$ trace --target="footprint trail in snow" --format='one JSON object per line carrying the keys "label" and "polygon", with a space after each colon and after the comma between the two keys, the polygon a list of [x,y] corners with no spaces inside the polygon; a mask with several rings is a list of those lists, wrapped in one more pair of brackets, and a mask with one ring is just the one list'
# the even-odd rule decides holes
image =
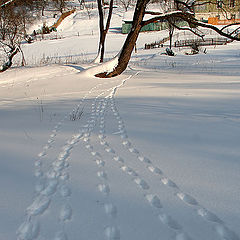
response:
{"label": "footprint trail in snow", "polygon": [[[74,147],[79,141],[83,134],[84,133],[74,134],[71,137],[62,148],[56,160],[52,162],[49,170],[44,170],[43,163],[43,159],[47,154],[47,153],[52,147],[58,132],[60,128],[69,115],[67,113],[61,121],[56,124],[47,142],[42,151],[38,154],[38,158],[35,162],[35,177],[37,178],[37,182],[35,188],[36,195],[33,200],[32,204],[26,209],[26,219],[19,227],[16,233],[18,240],[32,240],[37,238],[40,234],[40,228],[39,219],[42,214],[49,208],[53,201],[53,197],[57,191],[59,192],[63,203],[60,209],[58,218],[61,225],[60,231],[56,232],[55,237],[56,240],[67,240],[67,235],[64,230],[64,224],[71,219],[73,212],[71,207],[68,202],[68,198],[69,198],[71,194],[71,190],[67,183],[69,176],[69,172],[67,171],[69,164],[70,154]],[[105,84],[99,84],[92,88],[83,98],[80,102],[82,105],[85,100],[93,91],[97,91],[97,87]],[[71,116],[76,110],[74,109],[70,113]],[[77,109],[80,107],[80,103],[77,107]],[[114,81],[111,81],[112,84]],[[105,92],[106,90],[102,91]]]}
{"label": "footprint trail in snow", "polygon": [[218,216],[201,205],[197,199],[186,193],[157,166],[155,166],[151,160],[143,155],[134,145],[134,144],[128,137],[124,122],[117,109],[114,97],[117,89],[123,86],[125,82],[133,76],[130,76],[119,84],[108,89],[100,90],[96,89],[105,84],[100,84],[91,89],[80,102],[80,104],[69,113],[72,116],[77,113],[89,95],[95,92],[101,91],[92,102],[91,115],[87,120],[86,124],[83,128],[79,129],[79,133],[73,134],[66,142],[59,153],[57,159],[52,162],[50,169],[47,172],[44,167],[44,158],[53,147],[56,138],[65,120],[69,118],[69,114],[55,125],[46,144],[38,155],[38,159],[35,162],[35,176],[37,180],[35,187],[35,196],[32,203],[26,210],[26,219],[20,226],[17,231],[17,236],[18,240],[30,240],[37,239],[41,233],[40,222],[40,216],[49,209],[54,202],[54,196],[56,192],[60,193],[62,205],[58,212],[59,230],[55,234],[54,240],[67,240],[68,236],[64,227],[71,219],[74,212],[69,202],[72,192],[68,182],[70,177],[69,165],[72,151],[79,141],[83,144],[90,154],[97,166],[97,170],[96,175],[98,179],[96,186],[96,190],[100,192],[104,199],[103,209],[106,215],[105,221],[107,226],[103,229],[104,236],[108,240],[121,240],[120,229],[117,223],[118,208],[111,200],[111,186],[105,162],[100,152],[95,151],[95,145],[90,141],[92,133],[98,126],[98,137],[101,150],[110,155],[114,163],[118,165],[118,169],[124,173],[126,178],[133,183],[145,199],[146,203],[153,208],[158,220],[162,224],[171,230],[176,240],[189,240],[193,239],[179,222],[167,212],[158,195],[154,193],[153,188],[138,172],[135,168],[129,166],[128,159],[127,161],[111,146],[107,140],[106,127],[106,111],[110,109],[117,123],[117,131],[121,144],[127,153],[132,155],[142,164],[144,171],[148,171],[153,177],[157,177],[162,185],[167,187],[174,198],[180,201],[195,212],[196,215],[211,225],[219,239],[235,240],[239,240],[239,236],[227,227],[223,221]]}
{"label": "footprint trail in snow", "polygon": [[[118,124],[118,129],[120,136],[122,144],[131,154],[134,154],[137,159],[143,164],[145,164],[146,169],[150,171],[154,175],[159,177],[163,185],[168,187],[173,190],[173,195],[179,199],[188,206],[193,208],[197,215],[209,223],[213,224],[213,228],[220,239],[239,240],[239,236],[227,227],[222,220],[213,213],[202,206],[198,202],[195,198],[181,190],[176,183],[166,176],[160,168],[154,166],[151,160],[141,154],[139,150],[135,148],[133,143],[129,140],[127,132],[125,128],[124,122],[117,109],[116,104],[114,99],[114,95],[117,89],[117,87],[112,93],[111,97],[109,98],[112,112]],[[163,224],[164,223],[170,227],[170,228],[180,230],[179,224],[175,222],[176,221],[166,214],[159,214],[159,218]],[[143,189],[148,189],[149,187],[144,180],[139,178],[135,178],[134,181]],[[176,239],[189,239],[189,236],[184,233],[179,233],[176,235]],[[152,199],[156,197],[153,195],[145,195],[148,201],[152,203]],[[112,159],[117,160],[122,159],[121,156],[116,156]],[[123,169],[131,169],[126,166],[120,168]],[[161,205],[157,203],[158,207]],[[122,160],[122,164],[124,161]],[[134,170],[131,171],[135,172]]]}

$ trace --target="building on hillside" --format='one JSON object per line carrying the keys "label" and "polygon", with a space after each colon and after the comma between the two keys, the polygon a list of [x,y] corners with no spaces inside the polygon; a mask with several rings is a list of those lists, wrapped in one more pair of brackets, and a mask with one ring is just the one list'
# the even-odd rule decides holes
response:
{"label": "building on hillside", "polygon": [[[122,25],[122,33],[125,34],[129,33],[130,30],[132,26],[132,23],[134,12],[135,11],[131,10],[126,12],[125,12]],[[166,29],[166,23],[164,22],[156,21],[156,22],[149,24],[143,27],[142,26],[141,32],[150,31],[159,31],[165,29]],[[144,20],[147,20],[147,16],[146,17],[145,15]]]}
{"label": "building on hillside", "polygon": [[[206,21],[210,18],[215,18],[216,25],[217,23],[216,19],[221,20],[229,20],[228,24],[229,23],[234,22],[238,22],[237,18],[238,19],[240,20],[240,0],[220,0],[210,1],[205,4],[202,3],[205,1],[199,0],[196,1],[196,5],[194,8],[196,18],[200,20],[204,20]],[[214,21],[211,23],[214,24]]]}
{"label": "building on hillside", "polygon": [[[143,29],[139,30],[142,32],[152,31],[156,31],[165,30],[167,27],[167,23],[165,22],[155,21],[157,22],[151,23],[141,28]],[[126,21],[125,19],[122,24],[122,33],[125,34],[129,33],[131,29],[132,25],[132,20]]]}
{"label": "building on hillside", "polygon": [[[143,27],[142,26],[141,32],[158,31],[164,30],[168,29],[168,22],[164,20],[162,21],[156,21],[147,25]],[[134,11],[127,11],[129,12],[125,12],[122,25],[122,33],[125,34],[129,33],[130,29],[131,30]],[[176,24],[179,26],[185,26],[186,24],[186,22],[182,21],[178,21]],[[147,19],[152,18],[152,15],[145,15],[144,18],[144,20],[149,20]],[[157,9],[151,9],[149,10],[156,11],[160,11]]]}

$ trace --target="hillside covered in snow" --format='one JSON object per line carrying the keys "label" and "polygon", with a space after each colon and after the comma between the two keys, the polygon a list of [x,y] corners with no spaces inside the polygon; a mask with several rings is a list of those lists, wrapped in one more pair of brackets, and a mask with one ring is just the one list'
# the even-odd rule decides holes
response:
{"label": "hillside covered in snow", "polygon": [[[27,66],[19,67],[20,58],[16,58],[13,67],[0,75],[0,227],[0,240],[80,240],[160,240],[240,240],[240,152],[239,148],[240,136],[240,43],[234,42],[221,46],[208,46],[195,55],[185,55],[189,48],[174,48],[175,57],[164,55],[166,43],[163,48],[144,50],[144,44],[159,41],[168,35],[167,31],[141,33],[137,42],[137,50],[133,54],[127,70],[119,76],[111,79],[102,79],[94,77],[95,72],[104,66],[92,63],[97,54],[99,37],[97,9],[92,9],[90,20],[86,11],[77,9],[75,13],[66,18],[55,32],[30,44],[22,44]],[[106,44],[106,60],[114,58],[119,52],[126,36],[120,33],[124,11],[120,8],[115,8]],[[29,31],[39,28],[45,20],[52,24],[55,20],[49,15],[35,23]],[[175,41],[195,37],[186,32],[177,32],[174,36]],[[207,32],[211,37],[214,32]]]}

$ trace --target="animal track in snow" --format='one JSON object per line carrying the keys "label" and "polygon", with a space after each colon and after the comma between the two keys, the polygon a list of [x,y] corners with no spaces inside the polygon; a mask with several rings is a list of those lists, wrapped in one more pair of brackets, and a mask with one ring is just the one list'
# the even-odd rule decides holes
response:
{"label": "animal track in snow", "polygon": [[[64,222],[71,219],[72,214],[72,210],[70,206],[66,203],[67,199],[71,194],[71,190],[66,184],[66,182],[69,178],[69,174],[66,170],[69,164],[67,161],[74,146],[79,140],[82,136],[81,134],[77,134],[72,136],[72,138],[67,141],[65,145],[60,152],[57,158],[51,165],[49,171],[43,171],[43,166],[42,158],[47,155],[47,151],[51,148],[54,142],[58,132],[62,124],[67,118],[67,116],[65,116],[62,121],[58,122],[55,126],[46,144],[38,155],[40,159],[36,160],[35,165],[35,175],[38,179],[35,187],[35,191],[39,194],[34,199],[31,205],[26,209],[27,215],[27,220],[22,223],[19,228],[17,232],[18,240],[33,240],[38,236],[39,232],[39,226],[36,221],[31,220],[31,216],[38,216],[44,213],[48,209],[50,204],[52,201],[51,196],[58,190],[60,194],[63,198],[64,204],[60,211],[59,216],[60,221]],[[63,230],[55,234],[55,240],[67,240],[67,236]],[[92,119],[87,126],[89,130],[93,128],[95,123]],[[90,136],[87,132],[84,136],[87,143],[89,140],[89,136]],[[81,102],[85,100],[87,95],[85,95]],[[108,188],[102,188],[104,192]],[[96,88],[95,86],[92,90]]]}
{"label": "animal track in snow", "polygon": [[34,173],[34,176],[38,178],[43,176],[43,171],[39,170],[41,169],[36,169]]}
{"label": "animal track in snow", "polygon": [[108,226],[107,228],[106,226],[105,233],[105,234],[107,238],[107,240],[120,240],[120,231],[118,227],[112,226]]}
{"label": "animal track in snow", "polygon": [[37,215],[43,214],[48,207],[49,207],[50,201],[51,201],[49,197],[42,195],[38,195],[40,196],[36,197],[32,204],[27,208],[27,213],[30,215],[36,216]]}
{"label": "animal track in snow", "polygon": [[128,137],[128,136],[123,130],[120,136],[122,139],[127,139]]}
{"label": "animal track in snow", "polygon": [[100,158],[101,157],[100,153],[92,151],[92,153],[91,151],[92,156],[99,157]]}
{"label": "animal track in snow", "polygon": [[86,148],[90,150],[93,150],[93,146],[89,144],[88,144],[84,146],[86,147]]}
{"label": "animal track in snow", "polygon": [[180,192],[179,192],[176,194],[179,198],[180,199],[185,202],[191,205],[198,205],[197,201],[192,197],[190,195]]}
{"label": "animal track in snow", "polygon": [[142,162],[149,164],[151,164],[151,161],[147,158],[142,156],[138,156],[138,159]]}
{"label": "animal track in snow", "polygon": [[42,157],[46,155],[47,154],[45,150],[41,152],[38,154],[38,157]]}
{"label": "animal track in snow", "polygon": [[[126,131],[123,126],[124,126],[123,119],[120,120],[116,119],[118,120],[119,128],[123,132],[123,136],[120,137],[122,138],[126,138],[122,142],[123,145],[128,148],[128,150],[132,153],[138,154],[137,155],[137,159],[146,164],[152,164],[150,160],[147,158],[143,156],[139,155],[139,151],[136,149],[132,147],[132,143],[129,141],[127,136]],[[167,177],[163,176],[163,172],[158,168],[153,166],[154,165],[148,165],[147,168],[150,172],[161,176],[160,181],[165,185],[171,187],[175,189],[179,189],[176,183],[175,183]],[[187,194],[179,192],[175,194],[184,202],[190,205],[194,206],[198,206],[197,202],[194,198]],[[198,215],[202,217],[207,220],[213,221],[211,222],[217,221],[218,223],[219,219],[213,214],[209,214],[211,213],[206,210],[204,212],[201,208],[201,210],[198,210]],[[181,234],[183,235],[179,235],[178,239],[189,239],[187,235]],[[169,221],[170,221],[168,217],[165,216],[168,216],[164,214],[165,218],[164,219],[162,215],[162,220]],[[116,107],[113,107],[112,108],[113,112],[117,112],[117,111]],[[115,106],[115,104],[112,104],[112,106]]]}
{"label": "animal track in snow", "polygon": [[64,184],[65,185],[60,186],[59,191],[62,197],[69,197],[71,194],[71,190],[68,186]]}
{"label": "animal track in snow", "polygon": [[36,193],[40,194],[39,193],[46,187],[46,180],[41,178],[37,179],[35,186],[35,189]]}
{"label": "animal track in snow", "polygon": [[172,217],[164,213],[162,213],[158,215],[159,218],[161,222],[168,226],[169,227],[175,230],[180,230],[183,228],[173,219],[172,218]]}
{"label": "animal track in snow", "polygon": [[129,152],[133,153],[138,154],[139,152],[137,149],[133,148],[129,148],[129,150],[128,148]]}
{"label": "animal track in snow", "polygon": [[70,220],[72,216],[72,207],[71,209],[70,205],[66,204],[64,205],[63,205],[60,211],[59,217],[60,221],[65,222],[63,221]]}
{"label": "animal track in snow", "polygon": [[97,174],[97,176],[105,180],[107,180],[107,176],[106,172],[102,171],[98,171]]}
{"label": "animal track in snow", "polygon": [[127,140],[128,141],[123,141],[122,143],[124,146],[129,147],[131,146],[131,143]]}
{"label": "animal track in snow", "polygon": [[[215,223],[219,223],[218,228],[216,231],[221,238],[235,240],[235,239],[239,240],[239,237],[233,232],[224,226],[224,225],[220,219],[213,213],[212,213],[204,208],[200,208],[197,210],[197,214],[201,217],[208,221]],[[166,177],[164,177],[162,171],[158,168],[151,165],[150,165],[146,167],[149,171],[155,174],[163,176],[161,179],[160,179],[163,184],[170,187],[174,188],[179,189],[179,188],[176,183]],[[199,206],[198,202],[191,196],[182,192],[179,192],[175,195],[184,202],[192,206]],[[185,240],[191,239],[187,234],[183,233],[179,233],[176,237],[176,239],[181,239]],[[148,164],[151,164],[151,161],[147,158],[139,155],[138,158],[141,162]],[[124,140],[122,145],[129,147],[129,150],[132,144],[129,140]],[[125,130],[123,129],[124,133],[125,131],[124,138],[128,139],[127,138],[127,135]],[[132,153],[133,151],[128,150]],[[138,155],[138,150],[137,153]]]}
{"label": "animal track in snow", "polygon": [[[97,176],[104,182],[98,184],[97,187],[99,191],[106,195],[107,199],[109,199],[110,189],[108,182],[107,174],[104,170],[105,163],[102,159],[102,157],[100,153],[96,152],[93,150],[93,146],[89,144],[90,140],[90,134],[93,129],[88,129],[88,143],[86,148],[90,151],[91,155],[96,159],[94,159],[99,168],[101,166],[101,170],[97,171]],[[100,108],[98,108],[100,113],[100,115],[99,113],[101,123],[100,127],[100,131],[99,138],[105,147],[105,151],[109,153],[114,153],[114,150],[108,147],[104,142],[105,134],[104,136],[105,128],[104,111],[100,110]],[[107,227],[105,230],[105,235],[109,240],[112,239],[120,239],[120,232],[118,228],[114,227],[110,226],[112,227]],[[116,206],[111,203],[106,203],[104,204],[104,208],[106,215],[110,216],[111,218],[115,218],[117,214],[117,210]],[[93,124],[96,125],[96,121],[93,117]],[[91,112],[94,113],[95,109],[94,107]],[[107,104],[99,103],[103,105]]]}
{"label": "animal track in snow", "polygon": [[107,195],[110,193],[110,189],[109,185],[105,184],[99,184],[98,187],[99,191]]}
{"label": "animal track in snow", "polygon": [[161,181],[164,185],[168,185],[169,187],[178,188],[178,186],[171,180],[165,177],[164,177],[160,179],[162,180]]}
{"label": "animal track in snow", "polygon": [[143,189],[145,190],[149,189],[149,186],[146,181],[138,177],[134,179],[134,182],[138,185]]}
{"label": "animal track in snow", "polygon": [[[50,168],[47,172],[42,170],[42,157],[47,154],[47,150],[51,147],[55,137],[58,130],[61,125],[60,121],[54,128],[53,132],[50,136],[50,138],[47,142],[47,145],[45,145],[42,152],[37,155],[41,158],[36,160],[35,163],[35,175],[38,179],[35,187],[35,191],[39,194],[34,199],[31,205],[26,209],[27,215],[28,220],[23,223],[18,229],[17,234],[19,240],[30,240],[35,239],[38,234],[39,228],[34,223],[30,221],[30,216],[38,216],[44,213],[48,209],[51,202],[51,197],[56,191],[59,184],[59,180],[65,181],[69,178],[69,174],[64,171],[68,166],[70,164],[66,161],[70,154],[70,152],[75,144],[77,143],[81,136],[80,134],[73,135],[71,139],[67,141],[67,142],[59,154],[57,159],[52,163]],[[64,221],[70,218],[70,213],[69,208],[66,207],[61,210],[60,215],[60,220],[62,219]],[[60,192],[63,197],[71,196],[71,191],[65,184],[60,187]],[[55,239],[63,239],[65,238],[59,237]]]}
{"label": "animal track in snow", "polygon": [[[161,176],[160,180],[164,185],[179,190],[173,194],[177,196],[177,197],[185,203],[191,206],[195,207],[195,206],[199,207],[197,210],[197,214],[204,219],[211,222],[219,224],[215,228],[216,231],[221,238],[227,240],[239,240],[239,237],[233,232],[227,228],[217,216],[199,205],[196,199],[189,195],[183,192],[179,191],[180,190],[176,183],[175,183],[170,179],[168,177],[164,176],[162,171],[158,168],[151,165],[146,168],[153,173]],[[118,128],[120,131],[115,134],[120,134],[120,136],[123,140],[122,143],[131,153],[135,153],[140,161],[146,164],[152,164],[149,159],[139,154],[138,150],[132,147],[132,143],[128,139],[128,137],[125,129],[123,120],[122,120],[120,115],[117,110],[116,105],[114,101],[114,95],[116,91],[117,87],[112,93],[110,100],[110,103],[113,114],[116,118],[118,123]],[[161,216],[160,220],[171,228],[177,230],[178,225],[174,224],[172,220],[167,214]],[[176,240],[190,240],[191,238],[185,233],[180,231],[176,235]],[[149,195],[145,195],[148,201],[152,204],[153,199],[157,199],[151,194],[147,194]],[[122,166],[121,168],[128,168],[126,166]],[[116,160],[118,159],[113,159]]]}
{"label": "animal track in snow", "polygon": [[100,144],[104,146],[109,146],[107,142],[106,141],[102,141],[101,139]]}
{"label": "animal track in snow", "polygon": [[[140,177],[136,177],[138,175],[134,170],[130,168],[126,165],[122,165],[121,167],[120,165],[121,170],[129,175],[135,176],[133,179],[134,183],[135,183],[144,191],[149,189],[150,188],[146,181]],[[177,222],[168,215],[166,214],[162,216],[162,223],[166,225],[175,231],[180,229],[180,227],[178,227]],[[154,207],[158,209],[162,208],[162,206],[160,200],[157,195],[151,194],[148,194],[144,195],[152,207]],[[135,150],[137,149],[131,147],[131,143],[127,140],[128,141],[123,141],[123,145],[128,147],[128,149],[130,152],[138,154],[138,150]],[[113,157],[113,160],[121,164],[125,161],[124,160],[120,158],[122,157],[116,155],[116,156]],[[163,173],[157,168],[150,168],[151,172],[155,172],[156,174]],[[110,148],[111,148],[109,144],[106,140],[101,140],[100,138],[100,144],[102,145],[106,145]],[[141,161],[146,161],[144,162],[150,163],[150,160],[143,158],[140,157]]]}
{"label": "animal track in snow", "polygon": [[149,166],[147,167],[150,172],[160,175],[164,174],[163,173],[159,168],[151,166]]}
{"label": "animal track in snow", "polygon": [[95,160],[97,165],[103,167],[104,167],[105,163],[103,160],[97,159]]}
{"label": "animal track in snow", "polygon": [[69,179],[69,173],[63,172],[62,172],[59,177],[61,180],[65,181]]}
{"label": "animal track in snow", "polygon": [[109,153],[113,153],[114,155],[115,151],[111,148],[105,148],[105,151]]}
{"label": "animal track in snow", "polygon": [[120,156],[116,156],[112,158],[114,159],[114,160],[120,163],[124,163],[124,161]]}
{"label": "animal track in snow", "polygon": [[17,239],[20,240],[32,240],[37,238],[39,234],[40,229],[39,225],[37,221],[34,221],[30,219],[27,220],[21,224],[16,233],[17,235]]}
{"label": "animal track in snow", "polygon": [[157,195],[153,194],[149,194],[145,195],[145,197],[150,204],[152,206],[156,208],[162,208],[162,204],[161,204],[160,200]]}
{"label": "animal track in snow", "polygon": [[200,216],[209,221],[217,223],[222,223],[222,221],[213,213],[212,213],[206,209],[202,208],[201,208],[197,210],[197,212]]}
{"label": "animal track in snow", "polygon": [[58,180],[56,179],[50,179],[47,184],[45,188],[41,191],[41,194],[44,195],[49,196],[55,193],[58,185]]}
{"label": "animal track in snow", "polygon": [[232,231],[222,224],[218,224],[217,226],[216,224],[214,228],[216,232],[223,240],[239,240],[240,238]]}
{"label": "animal track in snow", "polygon": [[117,214],[117,207],[111,203],[107,203],[105,204],[104,205],[104,206],[106,214],[113,218],[116,218]]}
{"label": "animal track in snow", "polygon": [[[121,170],[125,172],[129,175],[136,176],[138,176],[138,174],[131,168],[125,165],[123,165],[122,167],[121,165]],[[138,184],[136,181],[135,182]]]}
{"label": "animal track in snow", "polygon": [[104,139],[105,137],[105,135],[101,134],[98,135],[99,139]]}

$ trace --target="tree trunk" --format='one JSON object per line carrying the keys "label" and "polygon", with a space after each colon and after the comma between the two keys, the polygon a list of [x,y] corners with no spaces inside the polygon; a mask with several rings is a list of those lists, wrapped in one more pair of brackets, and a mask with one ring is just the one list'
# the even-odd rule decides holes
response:
{"label": "tree trunk", "polygon": [[176,21],[172,18],[173,19],[170,18],[169,22],[168,20],[168,24],[169,36],[170,44],[169,48],[172,49],[173,36],[174,30],[174,26]]}
{"label": "tree trunk", "polygon": [[3,72],[9,69],[12,65],[12,60],[15,55],[19,52],[19,48],[17,48],[13,49],[10,53],[9,58],[8,56],[8,61],[4,64],[3,65],[1,69],[0,68],[0,72]]}
{"label": "tree trunk", "polygon": [[113,0],[110,1],[109,8],[108,16],[105,29],[104,28],[104,16],[102,7],[103,2],[101,0],[97,0],[98,5],[99,19],[100,38],[99,42],[98,57],[100,54],[100,63],[102,63],[104,58],[105,48],[105,42],[107,33],[109,29],[112,15],[113,7]]}
{"label": "tree trunk", "polygon": [[173,29],[169,30],[169,36],[170,44],[169,48],[172,49],[172,45],[173,35],[173,30],[171,30]]}
{"label": "tree trunk", "polygon": [[[99,45],[98,54],[102,55],[102,53],[104,50],[104,45],[105,39],[104,34],[105,36],[104,31],[104,16],[102,6],[102,0],[97,0],[98,7],[99,19],[99,24],[100,36]],[[102,59],[100,55],[100,61],[101,63],[103,61],[103,57]]]}
{"label": "tree trunk", "polygon": [[144,15],[146,6],[149,1],[150,0],[138,0],[135,9],[132,26],[130,31],[126,39],[118,58],[118,63],[116,67],[112,72],[108,73],[107,72],[99,73],[95,75],[96,77],[107,78],[113,77],[119,75],[126,69],[128,64],[131,57],[132,52],[134,48],[138,37],[142,26],[142,22]]}
{"label": "tree trunk", "polygon": [[44,16],[45,5],[44,7],[43,5],[41,10],[42,16]]}
{"label": "tree trunk", "polygon": [[102,63],[104,58],[105,48],[105,41],[107,32],[105,31],[104,31],[100,34],[102,35],[101,38],[99,47],[100,59],[100,63]]}

